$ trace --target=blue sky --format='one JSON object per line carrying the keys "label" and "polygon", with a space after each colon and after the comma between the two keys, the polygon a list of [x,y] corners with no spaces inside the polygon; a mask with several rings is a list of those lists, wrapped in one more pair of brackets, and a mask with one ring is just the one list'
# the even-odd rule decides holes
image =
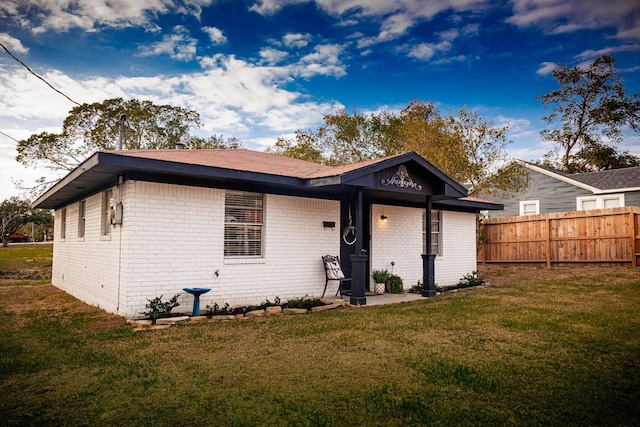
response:
{"label": "blue sky", "polygon": [[[283,136],[321,125],[323,116],[340,107],[363,112],[398,111],[415,99],[435,102],[443,113],[466,106],[499,125],[509,124],[509,157],[537,160],[552,147],[539,138],[545,109],[535,97],[558,87],[550,72],[556,64],[584,65],[603,53],[611,53],[618,60],[628,93],[640,93],[640,2],[629,0],[516,0],[499,2],[486,0],[244,0],[47,0],[3,0],[0,4],[0,42],[48,82],[77,102],[95,102],[114,97],[135,98],[182,106],[199,112],[204,126],[195,133],[205,137],[212,134],[238,137],[246,148],[261,150]],[[15,141],[43,131],[58,132],[73,103],[53,91],[0,49],[0,132],[0,200],[18,193],[11,180],[23,180],[27,185],[41,175],[53,176],[49,171],[28,169],[15,162]],[[640,137],[629,132],[621,148],[640,156]]]}

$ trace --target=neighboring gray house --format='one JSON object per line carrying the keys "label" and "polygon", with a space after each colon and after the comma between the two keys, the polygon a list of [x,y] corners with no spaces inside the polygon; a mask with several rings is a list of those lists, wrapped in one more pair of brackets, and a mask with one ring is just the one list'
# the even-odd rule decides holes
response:
{"label": "neighboring gray house", "polygon": [[570,174],[551,168],[532,164],[524,161],[516,160],[526,171],[527,186],[523,191],[511,194],[504,198],[482,196],[483,198],[504,204],[504,210],[493,210],[488,213],[488,217],[497,217],[518,216],[538,214],[631,206],[640,206],[640,167],[635,167],[595,172]]}

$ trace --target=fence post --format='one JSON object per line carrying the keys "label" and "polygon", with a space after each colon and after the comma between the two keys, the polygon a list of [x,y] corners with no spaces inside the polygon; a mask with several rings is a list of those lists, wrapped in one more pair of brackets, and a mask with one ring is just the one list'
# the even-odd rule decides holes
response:
{"label": "fence post", "polygon": [[551,268],[551,237],[550,222],[550,218],[547,214],[546,221],[546,254],[547,268]]}
{"label": "fence post", "polygon": [[630,212],[630,233],[631,241],[630,245],[631,251],[631,263],[632,267],[637,267],[637,254],[636,241],[635,218],[636,214],[633,209]]}

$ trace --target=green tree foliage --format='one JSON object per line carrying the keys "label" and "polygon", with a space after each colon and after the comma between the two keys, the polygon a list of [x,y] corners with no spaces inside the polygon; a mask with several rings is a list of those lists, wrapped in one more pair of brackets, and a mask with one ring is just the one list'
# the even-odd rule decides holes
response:
{"label": "green tree foliage", "polygon": [[115,98],[92,104],[83,104],[72,109],[64,121],[61,134],[45,132],[33,135],[18,143],[16,160],[26,166],[41,166],[58,171],[71,171],[96,151],[117,149],[119,145],[119,122],[122,115],[126,115],[126,124],[124,128],[124,149],[146,149],[173,148],[177,142],[189,143],[189,129],[200,126],[199,113],[182,108],[168,105],[157,105],[149,101],[130,100],[126,101],[121,98]]}
{"label": "green tree foliage", "polygon": [[[550,114],[544,117],[545,122],[555,126],[541,131],[542,137],[557,144],[562,156],[560,168],[570,173],[611,168],[619,166],[624,167],[637,164],[640,159],[627,153],[618,153],[613,146],[622,140],[622,129],[627,126],[637,132],[640,127],[640,94],[628,96],[623,84],[623,76],[614,69],[618,62],[611,55],[607,54],[597,58],[586,68],[578,66],[570,68],[564,63],[552,73],[561,88],[537,97],[546,108],[551,108]],[[546,157],[553,158],[553,153]]]}
{"label": "green tree foliage", "polygon": [[434,104],[415,99],[397,115],[386,110],[367,115],[356,112],[352,115],[347,114],[344,110],[325,116],[323,125],[316,130],[296,132],[295,138],[281,139],[268,151],[276,153],[329,165],[345,164],[392,155],[409,151],[415,151],[435,166],[459,182],[470,185],[472,195],[480,192],[489,193],[522,187],[522,175],[517,168],[504,169],[499,174],[495,173],[506,157],[507,127],[498,127],[466,108],[460,109],[456,115],[441,115]]}
{"label": "green tree foliage", "polygon": [[2,234],[2,246],[6,248],[9,235],[16,232],[25,224],[32,220],[32,211],[30,203],[17,197],[13,197],[4,200],[0,205],[0,231]]}

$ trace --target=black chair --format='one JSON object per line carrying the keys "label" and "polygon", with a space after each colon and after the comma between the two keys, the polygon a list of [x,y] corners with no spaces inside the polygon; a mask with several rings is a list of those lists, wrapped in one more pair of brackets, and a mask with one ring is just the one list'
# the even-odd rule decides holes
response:
{"label": "black chair", "polygon": [[342,296],[343,294],[343,282],[349,282],[353,279],[346,277],[342,269],[340,264],[340,260],[338,256],[326,255],[321,257],[324,265],[326,278],[325,285],[322,297],[324,297],[327,287],[329,281],[339,281],[339,285],[336,294]]}

